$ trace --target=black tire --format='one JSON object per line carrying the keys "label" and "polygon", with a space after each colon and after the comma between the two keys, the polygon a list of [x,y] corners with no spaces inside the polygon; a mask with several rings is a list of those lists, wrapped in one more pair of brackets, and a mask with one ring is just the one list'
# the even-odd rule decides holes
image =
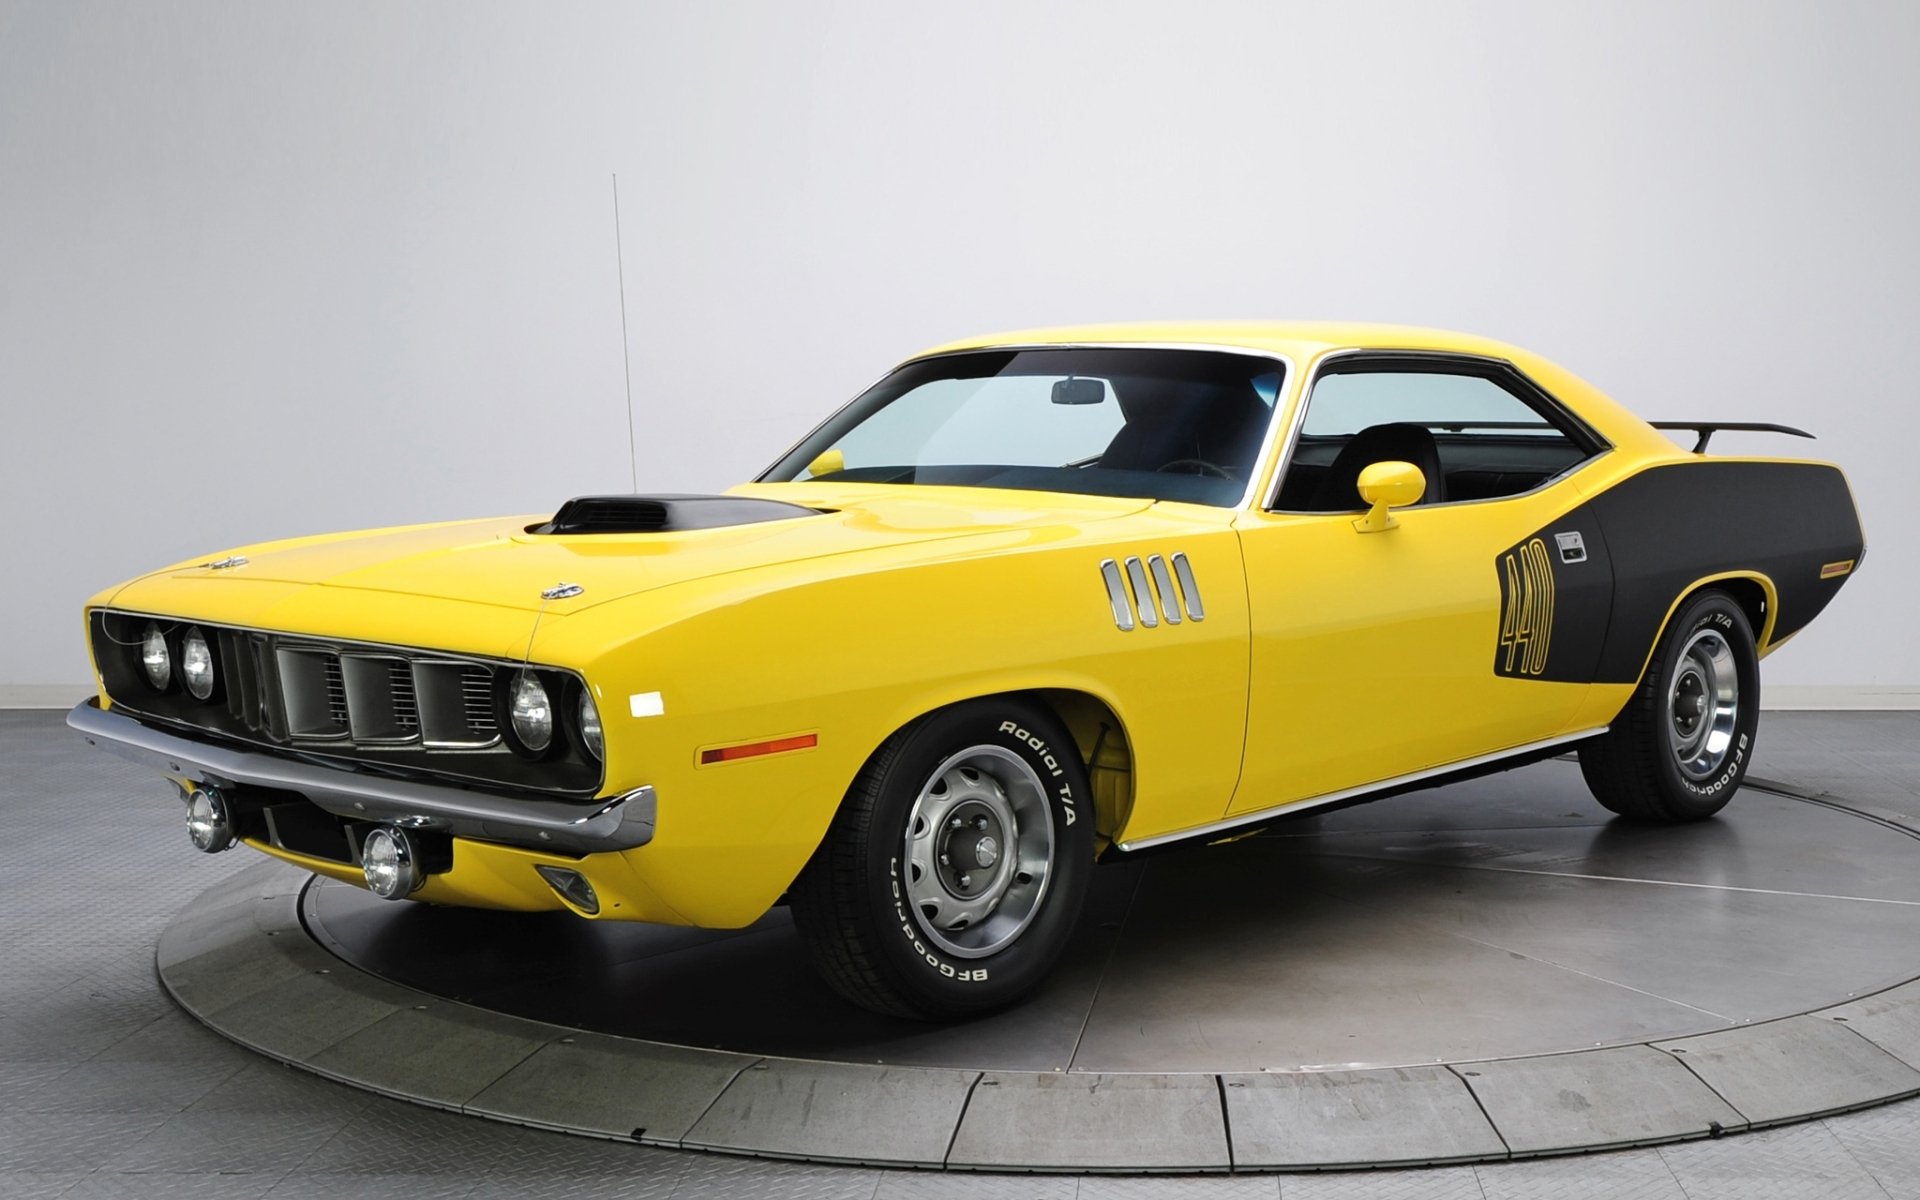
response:
{"label": "black tire", "polygon": [[[1579,747],[1582,775],[1595,798],[1609,810],[1631,820],[1668,825],[1703,820],[1719,812],[1739,788],[1751,761],[1759,712],[1758,658],[1752,629],[1743,608],[1725,591],[1707,588],[1684,602],[1663,634],[1636,690],[1606,734]],[[1734,686],[1729,694],[1725,680],[1730,673]]]}
{"label": "black tire", "polygon": [[[1048,710],[1024,697],[1010,696],[965,702],[929,715],[893,735],[873,754],[851,786],[824,840],[790,892],[790,908],[816,969],[833,989],[853,1003],[880,1013],[922,1019],[953,1019],[1000,1009],[1027,995],[1048,975],[1077,925],[1092,865],[1094,814],[1085,769],[1071,736]],[[916,896],[943,918],[992,904],[973,924],[946,929],[915,905]],[[1034,869],[1043,825],[1051,852],[1043,870]],[[999,831],[1003,855],[986,846]],[[934,874],[914,870],[914,863],[934,865]],[[931,826],[915,814],[939,816]]]}

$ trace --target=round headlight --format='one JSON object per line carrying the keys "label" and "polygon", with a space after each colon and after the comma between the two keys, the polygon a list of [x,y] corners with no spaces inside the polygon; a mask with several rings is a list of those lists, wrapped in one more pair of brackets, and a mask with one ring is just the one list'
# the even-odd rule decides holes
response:
{"label": "round headlight", "polygon": [[194,699],[205,701],[211,697],[215,683],[215,672],[212,654],[205,636],[198,628],[190,628],[183,638],[180,668],[183,686]]}
{"label": "round headlight", "polygon": [[147,680],[156,691],[164,691],[169,687],[172,677],[171,653],[164,634],[156,624],[148,623],[141,646],[141,660]]}
{"label": "round headlight", "polygon": [[600,717],[590,691],[582,688],[579,706],[579,724],[582,741],[595,759],[600,761],[604,756],[604,738]]}
{"label": "round headlight", "polygon": [[385,899],[403,899],[419,887],[424,880],[414,848],[406,833],[396,828],[383,826],[369,831],[362,844],[363,873],[369,890]]}
{"label": "round headlight", "polygon": [[513,681],[509,701],[509,716],[513,731],[523,747],[536,755],[544,751],[551,745],[554,729],[554,715],[545,689],[536,676],[529,671],[521,671]]}

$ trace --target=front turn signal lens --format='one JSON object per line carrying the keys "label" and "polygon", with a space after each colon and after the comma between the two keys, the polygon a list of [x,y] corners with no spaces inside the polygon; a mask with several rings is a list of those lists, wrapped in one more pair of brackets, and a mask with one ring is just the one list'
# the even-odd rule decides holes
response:
{"label": "front turn signal lens", "polygon": [[577,871],[544,864],[536,864],[535,868],[539,875],[568,903],[587,915],[597,915],[601,909],[597,894],[589,881]]}

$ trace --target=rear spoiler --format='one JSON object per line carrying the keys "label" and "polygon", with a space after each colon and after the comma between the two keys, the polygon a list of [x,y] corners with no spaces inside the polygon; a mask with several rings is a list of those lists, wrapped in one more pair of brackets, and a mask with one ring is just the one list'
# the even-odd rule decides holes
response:
{"label": "rear spoiler", "polygon": [[1664,421],[1649,422],[1655,429],[1668,430],[1687,430],[1697,433],[1697,440],[1692,449],[1693,453],[1704,454],[1713,433],[1720,431],[1753,432],[1770,432],[1812,439],[1814,435],[1798,428],[1771,423]]}

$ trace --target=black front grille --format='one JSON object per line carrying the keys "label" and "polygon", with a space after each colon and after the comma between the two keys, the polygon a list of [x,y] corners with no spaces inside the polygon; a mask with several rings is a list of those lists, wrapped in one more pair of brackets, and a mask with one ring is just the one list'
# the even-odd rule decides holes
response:
{"label": "black front grille", "polygon": [[384,747],[416,743],[439,749],[484,749],[501,740],[496,711],[496,668],[485,664],[334,645],[319,645],[283,638],[276,640],[273,655],[279,678],[278,692],[289,735],[295,742],[345,740],[357,746]]}
{"label": "black front grille", "polygon": [[287,736],[283,707],[277,702],[277,672],[272,670],[272,648],[267,635],[231,629],[219,629],[216,638],[217,668],[228,714],[242,727],[273,740],[284,740]]}
{"label": "black front grille", "polygon": [[[576,675],[555,669],[448,656],[433,652],[267,632],[99,610],[90,615],[95,657],[113,704],[135,714],[285,750],[545,790],[590,795],[598,787],[602,769],[572,738],[556,739],[556,749],[537,759],[515,753],[503,737],[501,722],[507,680],[521,669],[539,674],[559,714],[572,712],[582,685]],[[177,650],[189,627],[200,629],[216,655],[217,691],[205,703],[188,697],[177,684],[157,692],[144,679],[137,646],[146,627],[157,622]]]}
{"label": "black front grille", "polygon": [[343,729],[348,726],[347,700],[343,674],[339,658],[331,655],[324,661],[324,685],[330,723]]}
{"label": "black front grille", "polygon": [[389,665],[390,681],[389,685],[393,703],[395,725],[403,732],[414,736],[418,735],[420,724],[417,696],[410,667],[404,663],[394,663]]}
{"label": "black front grille", "polygon": [[493,672],[486,668],[469,666],[462,670],[461,683],[463,714],[469,729],[476,736],[496,736],[498,731],[494,700]]}

